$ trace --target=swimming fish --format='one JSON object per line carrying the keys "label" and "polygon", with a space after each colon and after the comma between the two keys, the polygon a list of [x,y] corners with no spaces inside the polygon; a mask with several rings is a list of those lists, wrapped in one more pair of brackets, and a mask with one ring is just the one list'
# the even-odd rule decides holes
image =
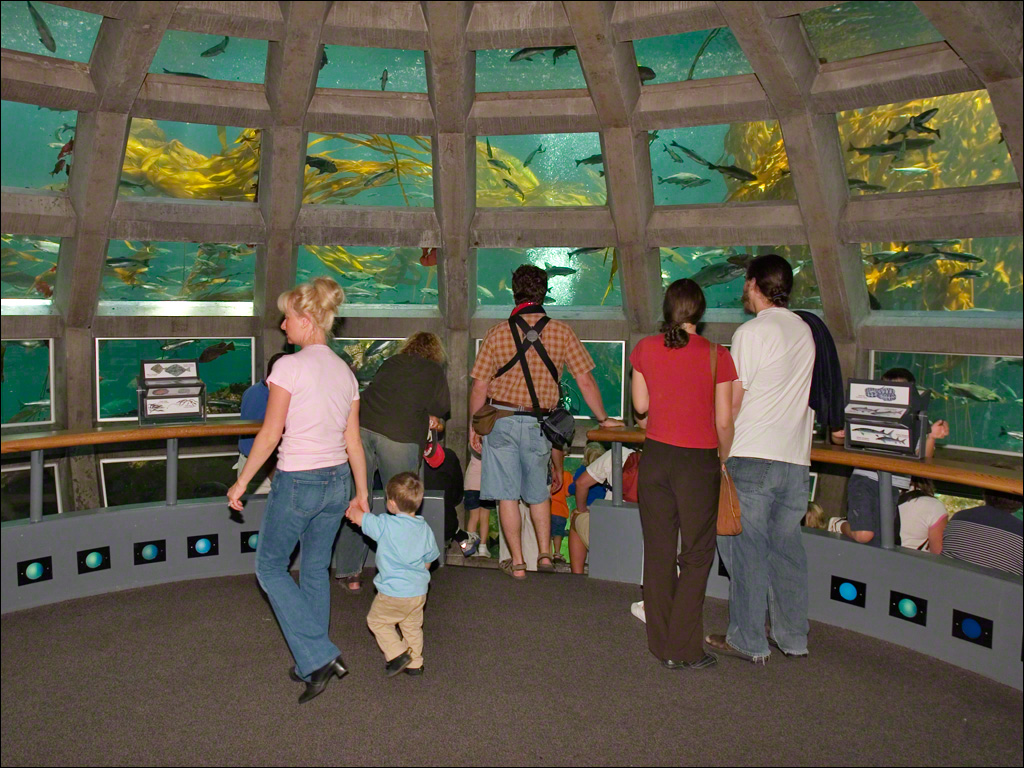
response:
{"label": "swimming fish", "polygon": [[548,46],[550,47],[530,47],[521,49],[515,52],[509,59],[510,62],[516,62],[522,60],[532,61],[533,55],[542,54],[549,50],[557,50],[557,47]]}
{"label": "swimming fish", "polygon": [[228,44],[230,38],[226,35],[221,42],[204,51],[199,55],[202,57],[214,57],[224,52]]}
{"label": "swimming fish", "polygon": [[1014,358],[1010,357],[1001,357],[996,359],[995,364],[1012,365],[1018,367],[1024,367],[1024,358],[1018,357]]}
{"label": "swimming fish", "polygon": [[1005,426],[1001,426],[999,435],[1002,437],[1007,437],[1019,441],[1024,441],[1024,431],[1020,430],[1011,430]]}
{"label": "swimming fish", "polygon": [[65,166],[65,159],[61,158],[62,159],[58,159],[53,170],[50,173],[51,176],[58,174]]}
{"label": "swimming fish", "polygon": [[426,267],[435,266],[437,265],[437,259],[438,255],[436,247],[426,248],[425,246],[422,250],[422,254],[419,260],[420,264]]}
{"label": "swimming fish", "polygon": [[901,155],[908,150],[915,150],[924,149],[936,142],[932,139],[913,138],[895,142],[878,144],[861,147],[857,147],[850,143],[847,151],[854,152],[867,156],[880,156],[888,154]]}
{"label": "swimming fish", "polygon": [[326,52],[326,47],[324,47],[321,52],[321,57],[318,71],[322,70],[329,62]]}
{"label": "swimming fish", "polygon": [[377,186],[385,182],[389,176],[396,173],[395,168],[388,168],[370,177],[364,182],[363,187],[367,188]]}
{"label": "swimming fish", "polygon": [[22,422],[34,420],[39,415],[50,409],[50,404],[47,400],[45,404],[39,403],[25,406],[10,418],[8,422]]}
{"label": "swimming fish", "polygon": [[951,281],[957,279],[970,279],[987,277],[987,273],[972,269],[965,269],[953,274],[950,278]]}
{"label": "swimming fish", "polygon": [[506,172],[511,174],[511,168],[503,161],[491,158],[493,159],[488,159],[488,164],[495,168]]}
{"label": "swimming fish", "polygon": [[553,64],[557,64],[557,60],[561,57],[568,54],[570,52],[575,50],[575,46],[563,46],[554,48],[553,55]]}
{"label": "swimming fish", "polygon": [[703,288],[707,288],[715,285],[728,283],[743,275],[746,271],[745,267],[727,262],[723,262],[705,266],[690,278]]}
{"label": "swimming fish", "polygon": [[73,153],[74,149],[74,138],[71,138],[61,149],[59,153],[57,158],[58,160],[67,156],[68,155]]}
{"label": "swimming fish", "polygon": [[525,200],[525,195],[519,186],[509,179],[503,177],[502,181],[504,185],[515,192],[520,198]]}
{"label": "swimming fish", "polygon": [[198,339],[185,339],[183,340],[176,340],[167,342],[161,346],[161,350],[166,351],[171,351],[182,348],[194,343],[198,343]]}
{"label": "swimming fish", "polygon": [[734,165],[719,165],[709,162],[695,152],[679,144],[673,140],[670,144],[679,149],[694,161],[701,165],[735,179],[742,181],[757,181],[757,176],[746,170]]}
{"label": "swimming fish", "polygon": [[933,253],[939,254],[943,260],[947,260],[965,263],[983,263],[984,259],[968,252],[952,252],[935,249]]}
{"label": "swimming fish", "polygon": [[686,161],[666,145],[662,145],[664,150],[670,157],[673,161],[681,164]]}
{"label": "swimming fish", "polygon": [[119,187],[143,189],[148,185],[145,183],[136,183],[122,178],[119,182]]}
{"label": "swimming fish", "polygon": [[912,167],[891,167],[887,170],[894,172],[911,175],[919,175],[931,173],[928,169],[917,167],[910,166]]}
{"label": "swimming fish", "polygon": [[572,258],[571,257],[589,254],[604,250],[604,247],[588,247],[584,248],[579,248],[573,250],[568,253],[568,257]]}
{"label": "swimming fish", "polygon": [[[199,363],[208,363],[235,349],[234,342],[222,342],[210,346],[203,350],[198,359]],[[170,368],[166,369],[170,372]]]}
{"label": "swimming fish", "polygon": [[914,116],[902,127],[895,131],[887,131],[890,140],[900,135],[906,136],[911,131],[918,133],[931,133],[935,134],[937,138],[942,138],[939,130],[930,128],[925,124],[938,113],[938,108],[933,108]]}
{"label": "swimming fish", "polygon": [[908,241],[904,245],[918,245],[929,246],[936,248],[960,243],[960,239],[928,239],[930,240]]}
{"label": "swimming fish", "polygon": [[29,1],[27,4],[28,9],[39,36],[39,41],[45,48],[51,52],[56,52],[56,43],[50,30],[44,19]]}
{"label": "swimming fish", "polygon": [[911,261],[925,255],[923,251],[904,251],[881,251],[866,255],[863,259],[871,261],[877,264],[884,263],[893,263],[897,264],[904,263]]}
{"label": "swimming fish", "polygon": [[578,273],[577,269],[549,264],[545,262],[545,271],[549,277],[568,276]]}
{"label": "swimming fish", "polygon": [[541,144],[527,156],[523,163],[524,168],[528,167],[535,157],[538,154],[546,152],[542,144]]}
{"label": "swimming fish", "polygon": [[54,136],[55,136],[56,141],[61,142],[65,141],[63,137],[66,132],[74,133],[77,127],[70,124],[65,123],[56,129]]}
{"label": "swimming fish", "polygon": [[650,132],[649,137],[649,147],[659,136],[659,130],[654,131]]}
{"label": "swimming fish", "polygon": [[162,67],[162,71],[166,74],[188,77],[203,79],[211,79],[204,75],[189,72],[179,71],[173,71]]}
{"label": "swimming fish", "polygon": [[590,156],[586,158],[575,161],[578,168],[581,165],[595,165],[603,163],[603,155],[599,153]]}
{"label": "swimming fish", "polygon": [[306,164],[318,171],[318,175],[328,174],[337,172],[337,166],[329,159],[321,157],[306,155]]}
{"label": "swimming fish", "polygon": [[491,145],[489,141],[489,137],[485,138],[487,155],[489,159],[493,157],[493,153]]}
{"label": "swimming fish", "polygon": [[946,381],[943,386],[944,391],[952,392],[954,395],[979,402],[1003,402],[1003,398],[990,389],[978,384],[964,383],[959,383]]}
{"label": "swimming fish", "polygon": [[112,259],[108,259],[105,263],[105,265],[114,269],[129,269],[133,267],[141,266],[138,262],[130,258],[116,258]]}
{"label": "swimming fish", "polygon": [[677,185],[683,188],[699,187],[710,182],[710,180],[691,173],[681,172],[668,177],[658,177],[660,184],[668,183]]}
{"label": "swimming fish", "polygon": [[887,188],[883,185],[872,184],[864,180],[856,178],[847,178],[848,189],[857,189],[863,191],[883,191]]}
{"label": "swimming fish", "polygon": [[385,67],[380,78],[381,86],[381,91],[385,90],[388,80],[388,71]]}
{"label": "swimming fish", "polygon": [[655,71],[649,67],[645,66],[638,66],[638,74],[642,84],[654,79],[657,77]]}

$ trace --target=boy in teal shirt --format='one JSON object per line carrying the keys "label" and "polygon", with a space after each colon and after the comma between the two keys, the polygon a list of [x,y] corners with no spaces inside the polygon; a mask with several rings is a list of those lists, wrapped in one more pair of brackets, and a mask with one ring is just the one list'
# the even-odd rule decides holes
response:
{"label": "boy in teal shirt", "polygon": [[[429,567],[440,555],[433,532],[423,518],[416,515],[424,494],[423,484],[415,473],[403,472],[389,479],[385,491],[388,515],[365,515],[358,509],[350,508],[345,516],[361,528],[364,534],[377,542],[376,561],[378,572],[373,581],[378,591],[366,621],[386,657],[385,674],[390,677],[404,671],[410,675],[423,674],[423,614],[430,577]],[[401,637],[396,630],[396,624],[401,630]]]}

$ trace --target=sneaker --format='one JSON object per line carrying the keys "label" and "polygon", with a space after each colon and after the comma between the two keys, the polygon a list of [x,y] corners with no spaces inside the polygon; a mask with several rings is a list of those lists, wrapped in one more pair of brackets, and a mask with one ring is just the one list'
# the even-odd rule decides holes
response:
{"label": "sneaker", "polygon": [[846,522],[848,518],[840,517],[832,517],[829,521],[827,528],[829,532],[841,533],[841,527],[842,523]]}
{"label": "sneaker", "polygon": [[478,551],[481,542],[481,538],[479,534],[474,532],[468,534],[466,539],[459,543],[464,557],[471,557]]}
{"label": "sneaker", "polygon": [[478,558],[490,558],[491,556],[489,549],[486,544],[480,544],[478,550],[471,556]]}
{"label": "sneaker", "polygon": [[631,614],[646,624],[644,601],[640,601],[632,603],[630,608]]}

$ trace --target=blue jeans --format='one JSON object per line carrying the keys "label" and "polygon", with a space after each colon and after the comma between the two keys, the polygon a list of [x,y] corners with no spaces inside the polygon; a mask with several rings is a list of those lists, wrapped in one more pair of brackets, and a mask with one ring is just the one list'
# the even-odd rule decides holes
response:
{"label": "blue jeans", "polygon": [[[366,459],[367,487],[372,497],[375,472],[379,470],[383,486],[395,475],[406,471],[418,473],[422,454],[419,444],[398,442],[362,427],[360,433]],[[369,549],[370,541],[359,529],[347,521],[343,521],[334,552],[335,578],[359,575],[362,571]]]}
{"label": "blue jeans", "polygon": [[742,533],[735,537],[718,536],[719,552],[730,576],[730,621],[726,639],[735,648],[761,661],[771,655],[765,632],[765,608],[769,611],[772,638],[787,654],[804,654],[807,650],[808,608],[807,561],[802,541],[801,522],[806,514],[809,495],[809,467],[784,462],[753,458],[733,457],[726,463],[737,490],[741,507]]}
{"label": "blue jeans", "polygon": [[491,432],[483,438],[480,497],[486,499],[523,501],[528,504],[539,504],[550,499],[548,472],[551,451],[551,444],[544,435],[537,419],[532,416],[507,416],[497,420]]}
{"label": "blue jeans", "polygon": [[[337,657],[341,651],[328,638],[330,611],[330,582],[328,569],[332,545],[350,498],[351,474],[348,463],[336,466],[304,471],[276,471],[259,535],[255,563],[256,577],[267,595],[296,664],[296,673],[305,678]],[[301,545],[300,578],[298,586],[289,571],[290,558],[297,542]]]}

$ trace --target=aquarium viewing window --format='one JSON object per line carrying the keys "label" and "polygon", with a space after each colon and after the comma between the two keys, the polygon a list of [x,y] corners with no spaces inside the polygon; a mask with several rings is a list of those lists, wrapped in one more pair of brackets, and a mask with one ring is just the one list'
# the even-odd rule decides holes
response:
{"label": "aquarium viewing window", "polygon": [[321,88],[418,93],[427,93],[424,52],[417,50],[386,49],[357,46],[325,45],[320,59],[317,87]]}
{"label": "aquarium viewing window", "polygon": [[400,304],[437,306],[438,298],[437,262],[439,249],[407,247],[384,248],[367,246],[308,245],[299,247],[296,284],[324,275],[334,278],[345,291],[344,304],[368,304],[391,305]]}
{"label": "aquarium viewing window", "polygon": [[622,302],[616,249],[611,247],[599,248],[536,247],[527,249],[503,248],[481,248],[476,250],[477,266],[477,283],[476,297],[479,304],[510,307],[514,304],[511,284],[513,271],[523,264],[532,264],[546,270],[548,274],[548,293],[543,303],[548,306],[621,306]]}
{"label": "aquarium viewing window", "polygon": [[575,48],[570,46],[534,48],[476,50],[476,91],[481,93],[573,89],[587,89],[586,83]]}
{"label": "aquarium viewing window", "polygon": [[579,206],[602,206],[606,204],[607,196],[603,158],[599,135],[595,133],[555,134],[478,137],[476,144],[476,203],[481,207],[547,206],[552,207]]}
{"label": "aquarium viewing window", "polygon": [[268,45],[268,41],[237,37],[205,34],[167,29],[150,66],[149,73],[175,75],[197,79],[210,79],[256,83],[264,83]]}
{"label": "aquarium viewing window", "polygon": [[167,197],[185,199],[230,201],[254,201],[260,165],[260,130],[133,118],[127,142],[118,192],[119,197]]}
{"label": "aquarium viewing window", "polygon": [[795,193],[781,131],[778,121],[703,126],[653,131],[649,135],[649,149],[651,160],[655,205],[673,205],[703,203],[742,202],[765,200],[794,199]]}
{"label": "aquarium viewing window", "polygon": [[987,91],[980,90],[841,112],[836,116],[851,194],[913,191],[1017,182],[1016,172]]}
{"label": "aquarium viewing window", "polygon": [[[0,468],[1,510],[0,522],[30,519],[30,464],[13,464]],[[43,484],[43,516],[63,514],[64,508],[60,487],[60,473],[58,461],[44,461]]]}
{"label": "aquarium viewing window", "polygon": [[651,72],[639,71],[643,84],[685,81],[748,74],[754,71],[731,31],[726,26],[707,30],[701,30],[680,34],[633,40],[638,67],[647,67]]}
{"label": "aquarium viewing window", "polygon": [[1021,236],[1012,237],[941,239],[904,242],[885,242],[860,244],[872,309],[906,311],[965,311],[976,310],[1014,312],[1019,316],[1024,309],[1024,256]]}
{"label": "aquarium viewing window", "polygon": [[[103,506],[107,507],[140,504],[162,503],[166,497],[166,456],[159,454],[100,459],[100,475]],[[225,496],[238,477],[234,466],[239,457],[238,451],[178,455],[177,500],[212,498]]]}
{"label": "aquarium viewing window", "polygon": [[0,299],[6,315],[9,308],[15,313],[20,306],[49,305],[52,301],[53,288],[55,284],[61,238],[36,236],[2,234],[2,266],[0,270]]}
{"label": "aquarium viewing window", "polygon": [[368,385],[375,376],[384,360],[397,353],[404,339],[387,337],[350,339],[335,337],[330,343],[331,348],[349,365],[356,377],[361,389]]}
{"label": "aquarium viewing window", "polygon": [[893,50],[942,41],[942,37],[911,0],[855,0],[825,6],[800,14],[807,35],[821,63],[848,59]]}
{"label": "aquarium viewing window", "polygon": [[945,442],[946,446],[974,450],[1021,455],[1024,424],[1024,410],[1021,399],[1024,388],[1024,360],[1020,357],[999,357],[972,355],[953,355],[871,351],[871,369],[875,378],[880,378],[887,370],[897,367],[907,368],[915,375],[917,388],[932,393],[928,416],[931,422],[944,418],[950,425],[950,436]]}
{"label": "aquarium viewing window", "polygon": [[303,204],[344,204],[367,206],[398,206],[433,207],[432,150],[430,137],[369,134],[311,134],[308,142],[305,172]]}
{"label": "aquarium viewing window", "polygon": [[822,305],[809,247],[805,245],[701,247],[660,247],[662,286],[666,288],[675,280],[689,278],[697,282],[704,291],[708,309],[742,309],[742,292],[747,266],[754,257],[771,253],[779,254],[789,262],[794,272],[794,282],[789,305],[794,309],[821,309]]}
{"label": "aquarium viewing window", "polygon": [[0,369],[3,373],[0,389],[0,427],[53,424],[55,420],[51,404],[51,373],[54,363],[52,339],[0,340]]}
{"label": "aquarium viewing window", "polygon": [[235,416],[239,415],[241,398],[246,389],[256,381],[253,339],[249,337],[237,338],[96,338],[96,390],[99,394],[96,415],[98,422],[133,421],[139,417],[137,391],[140,360],[177,360],[198,359],[199,378],[206,384],[208,418]]}
{"label": "aquarium viewing window", "polygon": [[[3,48],[88,64],[102,19],[101,15],[44,2],[24,2],[12,0],[4,0],[0,5],[0,36]],[[8,125],[5,117],[4,126]]]}
{"label": "aquarium viewing window", "polygon": [[0,134],[0,182],[6,187],[65,192],[74,161],[74,140],[78,113],[72,110],[54,110],[4,99],[0,104],[0,118],[4,127]]}

